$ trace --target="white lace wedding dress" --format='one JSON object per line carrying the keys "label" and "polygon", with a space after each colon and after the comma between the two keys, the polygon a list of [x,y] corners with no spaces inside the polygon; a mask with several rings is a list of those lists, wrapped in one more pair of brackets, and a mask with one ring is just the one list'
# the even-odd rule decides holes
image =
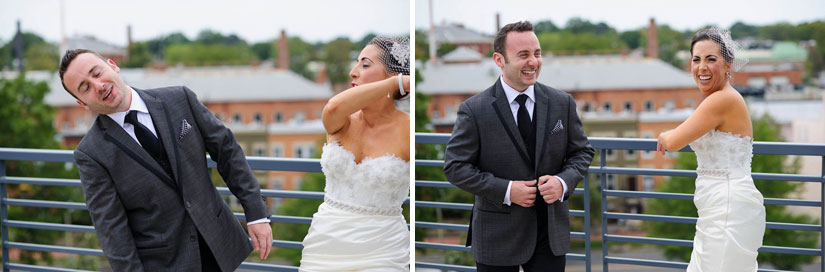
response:
{"label": "white lace wedding dress", "polygon": [[304,239],[300,271],[408,271],[410,259],[409,231],[402,213],[402,205],[409,193],[409,178],[410,164],[399,157],[389,155],[373,158],[364,158],[361,163],[355,163],[354,155],[337,143],[324,144],[321,160],[322,169],[326,177],[325,198],[315,214],[308,233]]}
{"label": "white lace wedding dress", "polygon": [[698,167],[694,200],[698,213],[693,249],[687,271],[757,271],[757,250],[762,244],[766,221],[762,194],[755,188],[751,175],[751,165],[753,145],[751,138],[716,130],[712,130],[689,145],[697,156]]}

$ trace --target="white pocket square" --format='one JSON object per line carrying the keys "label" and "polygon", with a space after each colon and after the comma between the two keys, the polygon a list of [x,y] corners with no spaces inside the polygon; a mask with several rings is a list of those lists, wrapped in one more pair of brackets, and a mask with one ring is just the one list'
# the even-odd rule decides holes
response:
{"label": "white pocket square", "polygon": [[192,126],[188,123],[186,119],[184,119],[182,120],[181,131],[179,136],[179,140],[181,139],[191,130]]}
{"label": "white pocket square", "polygon": [[551,131],[551,135],[556,133],[564,129],[564,127],[561,120],[558,120],[554,127]]}

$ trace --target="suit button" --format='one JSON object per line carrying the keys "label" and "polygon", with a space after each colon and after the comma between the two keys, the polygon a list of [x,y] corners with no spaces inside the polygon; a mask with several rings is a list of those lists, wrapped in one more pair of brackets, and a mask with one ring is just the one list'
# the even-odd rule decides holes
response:
{"label": "suit button", "polygon": [[191,206],[190,202],[186,201],[186,203],[185,204],[187,209],[191,208]]}
{"label": "suit button", "polygon": [[191,235],[189,240],[191,241],[189,242],[194,242],[196,241],[196,237],[193,235]]}

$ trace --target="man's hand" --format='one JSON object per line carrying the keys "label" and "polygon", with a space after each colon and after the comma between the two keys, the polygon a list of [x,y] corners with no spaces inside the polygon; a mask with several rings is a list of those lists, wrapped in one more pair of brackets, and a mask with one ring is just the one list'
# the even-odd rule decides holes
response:
{"label": "man's hand", "polygon": [[512,181],[511,189],[510,194],[510,198],[511,202],[523,207],[533,207],[536,197],[536,193],[537,189],[535,188],[536,180],[531,180],[529,181]]}
{"label": "man's hand", "polygon": [[544,200],[547,204],[551,204],[561,198],[563,194],[563,186],[560,180],[554,176],[549,175],[545,175],[540,177],[538,182],[539,184],[538,189]]}
{"label": "man's hand", "polygon": [[254,250],[260,252],[260,257],[262,260],[267,258],[271,250],[273,239],[272,230],[269,223],[258,223],[247,226],[248,232],[254,246]]}

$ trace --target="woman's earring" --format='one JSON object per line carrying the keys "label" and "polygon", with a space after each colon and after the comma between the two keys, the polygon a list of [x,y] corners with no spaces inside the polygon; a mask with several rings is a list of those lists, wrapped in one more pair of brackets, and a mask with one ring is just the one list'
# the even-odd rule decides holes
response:
{"label": "woman's earring", "polygon": [[730,72],[726,72],[726,75],[729,80],[731,77],[731,73]]}

